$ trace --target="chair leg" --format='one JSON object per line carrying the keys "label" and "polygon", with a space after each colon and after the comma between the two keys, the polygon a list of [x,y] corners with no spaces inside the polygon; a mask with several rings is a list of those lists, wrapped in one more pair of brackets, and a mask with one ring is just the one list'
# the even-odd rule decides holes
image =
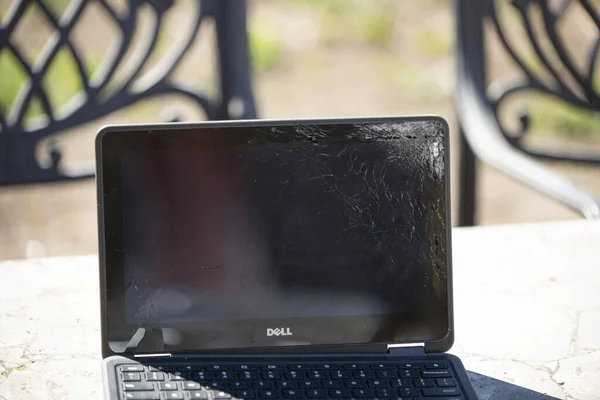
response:
{"label": "chair leg", "polygon": [[257,117],[256,107],[252,90],[251,68],[249,58],[249,43],[247,28],[247,0],[214,0],[213,6],[215,15],[218,51],[221,99],[221,103],[217,113],[217,119],[252,119]]}
{"label": "chair leg", "polygon": [[476,207],[476,198],[475,194],[476,178],[476,160],[473,152],[463,134],[462,127],[459,130],[459,155],[460,159],[459,168],[458,219],[457,226],[471,226],[475,225]]}

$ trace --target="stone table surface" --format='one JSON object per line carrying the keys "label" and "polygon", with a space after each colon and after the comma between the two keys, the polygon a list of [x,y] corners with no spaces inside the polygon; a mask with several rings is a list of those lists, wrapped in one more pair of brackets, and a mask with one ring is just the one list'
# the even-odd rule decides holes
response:
{"label": "stone table surface", "polygon": [[[583,221],[564,222],[455,229],[453,233],[454,282],[456,341],[451,352],[462,358],[481,399],[559,399],[600,400],[600,223]],[[0,262],[0,399],[102,399],[97,256]]]}

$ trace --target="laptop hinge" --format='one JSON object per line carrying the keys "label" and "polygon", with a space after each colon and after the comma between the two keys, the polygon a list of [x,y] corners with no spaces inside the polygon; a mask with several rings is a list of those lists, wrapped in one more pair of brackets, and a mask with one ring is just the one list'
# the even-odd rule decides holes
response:
{"label": "laptop hinge", "polygon": [[134,354],[134,358],[171,358],[173,357],[171,353],[156,353],[152,354]]}
{"label": "laptop hinge", "polygon": [[414,345],[416,344],[406,345],[390,345],[388,348],[388,352],[390,355],[401,356],[425,356],[425,352],[424,343],[420,344]]}

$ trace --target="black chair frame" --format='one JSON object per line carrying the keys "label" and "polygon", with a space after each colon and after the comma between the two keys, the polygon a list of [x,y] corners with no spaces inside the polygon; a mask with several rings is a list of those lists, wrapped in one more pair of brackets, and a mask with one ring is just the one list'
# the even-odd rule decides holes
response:
{"label": "black chair frame", "polygon": [[[181,95],[195,102],[210,120],[256,118],[256,109],[252,91],[246,20],[247,0],[196,0],[192,25],[178,45],[146,73],[143,68],[155,50],[166,12],[173,6],[175,0],[127,0],[127,13],[119,13],[105,0],[71,0],[61,17],[57,17],[43,0],[14,0],[4,20],[0,22],[0,52],[9,51],[18,61],[27,78],[16,99],[7,111],[0,108],[0,185],[50,182],[94,177],[93,169],[70,172],[61,167],[61,149],[54,145],[47,151],[51,164],[42,167],[35,153],[41,141],[63,131],[89,122],[148,98],[173,94]],[[173,80],[173,72],[189,50],[199,31],[201,24],[210,19],[214,20],[217,45],[219,82],[217,96],[211,98]],[[70,34],[80,21],[84,10],[92,3],[99,5],[118,27],[119,32],[113,49],[106,54],[97,71],[91,77],[86,73],[82,57],[70,38]],[[75,61],[82,90],[60,109],[53,109],[42,82],[60,48],[66,48]],[[28,62],[12,37],[20,20],[24,17],[30,3],[35,3],[55,31],[34,63]],[[150,35],[144,39],[143,53],[129,75],[117,83],[112,79],[131,49],[136,26],[139,22],[138,11],[143,6],[150,6],[155,18]],[[25,121],[26,112],[33,97],[39,98],[44,114],[32,121]]]}
{"label": "black chair frame", "polygon": [[[585,110],[600,111],[600,93],[593,87],[593,79],[600,46],[600,34],[588,56],[587,71],[577,69],[560,34],[558,25],[569,7],[574,6],[575,0],[564,0],[557,6],[555,2],[543,0],[515,0],[511,2],[520,17],[535,55],[546,72],[552,76],[554,83],[550,85],[536,74],[519,55],[507,38],[504,26],[499,17],[498,2],[494,0],[457,0],[457,72],[456,107],[459,124],[460,155],[459,176],[459,209],[458,226],[474,225],[477,207],[475,194],[478,167],[477,158],[513,178],[572,208],[588,219],[600,219],[600,199],[590,192],[574,184],[570,180],[541,164],[539,160],[567,161],[585,164],[600,164],[600,155],[592,152],[542,151],[531,149],[524,145],[522,140],[529,128],[529,119],[526,113],[519,115],[520,127],[515,133],[500,124],[499,107],[509,96],[523,92],[533,92],[556,98]],[[518,67],[523,76],[511,81],[488,82],[486,58],[486,21],[491,24],[505,51]],[[533,15],[536,11],[541,13],[543,20],[543,33],[554,49],[557,58],[550,57],[542,45],[539,33],[533,29]],[[578,0],[583,10],[588,13],[600,33],[600,16],[588,0]],[[569,74],[577,87],[568,84],[559,70]]]}

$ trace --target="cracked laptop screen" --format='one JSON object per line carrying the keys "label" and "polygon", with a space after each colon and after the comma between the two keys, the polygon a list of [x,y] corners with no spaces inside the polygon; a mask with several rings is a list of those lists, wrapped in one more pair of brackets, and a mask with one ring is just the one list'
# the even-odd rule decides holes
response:
{"label": "cracked laptop screen", "polygon": [[436,320],[446,328],[446,279],[444,245],[445,214],[443,173],[444,165],[443,137],[436,135],[417,137],[397,133],[391,136],[360,142],[316,140],[224,146],[207,146],[130,150],[122,160],[122,172],[126,318],[129,325],[380,315],[410,315]]}

